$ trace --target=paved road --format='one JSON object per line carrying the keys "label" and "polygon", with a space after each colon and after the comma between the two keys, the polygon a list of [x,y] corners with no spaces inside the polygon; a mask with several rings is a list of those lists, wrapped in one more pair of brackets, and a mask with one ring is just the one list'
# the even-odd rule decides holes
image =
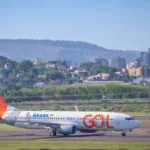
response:
{"label": "paved road", "polygon": [[125,137],[121,137],[120,133],[113,132],[109,132],[101,133],[100,132],[93,134],[89,133],[91,134],[79,133],[78,131],[75,135],[71,135],[67,137],[61,136],[63,135],[59,135],[56,137],[50,137],[48,132],[46,131],[48,130],[33,130],[15,131],[0,131],[0,140],[21,140],[19,139],[26,140],[35,140],[39,139],[44,140],[44,139],[51,140],[90,140],[107,141],[150,141],[150,129],[148,128],[144,128],[146,129],[135,129],[137,130],[131,133],[127,133],[127,136]]}

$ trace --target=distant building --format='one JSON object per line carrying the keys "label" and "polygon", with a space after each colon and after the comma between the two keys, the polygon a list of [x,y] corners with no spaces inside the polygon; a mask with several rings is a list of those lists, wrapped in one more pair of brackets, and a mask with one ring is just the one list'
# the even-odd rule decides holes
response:
{"label": "distant building", "polygon": [[78,75],[80,77],[87,77],[88,75],[88,71],[84,69],[78,69],[73,72]]}
{"label": "distant building", "polygon": [[95,62],[103,66],[109,66],[109,63],[107,59],[101,58],[99,58],[99,57],[95,59]]}
{"label": "distant building", "polygon": [[150,77],[150,67],[146,66],[143,66],[142,69],[142,76],[145,77]]}
{"label": "distant building", "polygon": [[127,69],[128,71],[129,76],[133,76],[138,77],[142,76],[142,68],[140,67],[138,68],[129,68]]}
{"label": "distant building", "polygon": [[24,73],[18,73],[16,76],[16,78],[24,78],[25,74],[24,76]]}
{"label": "distant building", "polygon": [[137,68],[142,66],[141,63],[141,58],[140,57],[135,60],[136,62],[136,66]]}
{"label": "distant building", "polygon": [[68,71],[72,71],[71,72],[76,70],[77,68],[77,66],[73,64],[69,66]]}
{"label": "distant building", "polygon": [[67,72],[67,68],[64,66],[57,66],[57,70],[62,73],[66,73]]}
{"label": "distant building", "polygon": [[94,81],[95,79],[95,77],[93,76],[88,76],[87,79],[89,81]]}
{"label": "distant building", "polygon": [[127,69],[125,68],[121,68],[121,72],[123,73],[127,73]]}
{"label": "distant building", "polygon": [[86,79],[89,81],[102,81],[100,80],[104,81],[108,80],[110,76],[110,74],[106,73],[99,73],[99,74],[92,76],[90,76]]}
{"label": "distant building", "polygon": [[37,59],[34,60],[33,63],[35,66],[42,65],[43,63],[43,61],[42,60],[37,58]]}
{"label": "distant building", "polygon": [[55,68],[55,64],[45,64],[45,68]]}
{"label": "distant building", "polygon": [[121,57],[115,57],[111,59],[110,64],[111,67],[119,69],[124,68],[126,68],[126,59]]}
{"label": "distant building", "polygon": [[149,47],[148,52],[141,52],[141,57],[140,55],[141,60],[141,64],[142,66],[146,66],[150,65],[150,49]]}
{"label": "distant building", "polygon": [[119,72],[115,72],[115,75],[119,77],[124,77],[126,73],[127,72],[123,72],[117,71]]}
{"label": "distant building", "polygon": [[12,64],[10,63],[6,63],[4,67],[6,70],[10,71],[12,68]]}
{"label": "distant building", "polygon": [[16,80],[16,75],[13,73],[9,73],[8,78],[8,80],[13,81],[11,80]]}
{"label": "distant building", "polygon": [[108,80],[110,76],[110,74],[106,73],[100,73],[101,79],[104,80]]}
{"label": "distant building", "polygon": [[47,85],[43,82],[38,82],[34,84],[33,87],[36,88],[42,88],[46,86]]}
{"label": "distant building", "polygon": [[127,66],[127,68],[137,68],[141,67],[141,62],[140,58],[138,59],[134,60],[136,61],[130,62]]}

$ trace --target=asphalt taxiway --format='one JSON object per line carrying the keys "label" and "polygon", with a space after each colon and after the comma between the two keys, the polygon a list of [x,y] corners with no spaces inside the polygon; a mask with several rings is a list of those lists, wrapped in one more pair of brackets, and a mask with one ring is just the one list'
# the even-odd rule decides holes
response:
{"label": "asphalt taxiway", "polygon": [[46,139],[53,140],[90,140],[107,141],[150,141],[150,128],[138,128],[140,129],[136,129],[132,132],[127,133],[127,136],[123,138],[119,132],[98,132],[93,134],[89,133],[83,133],[77,132],[76,134],[72,135],[71,135],[67,137],[60,135],[59,135],[55,137],[49,136],[49,134],[47,130],[31,130],[13,131],[0,131],[0,140],[42,140]]}

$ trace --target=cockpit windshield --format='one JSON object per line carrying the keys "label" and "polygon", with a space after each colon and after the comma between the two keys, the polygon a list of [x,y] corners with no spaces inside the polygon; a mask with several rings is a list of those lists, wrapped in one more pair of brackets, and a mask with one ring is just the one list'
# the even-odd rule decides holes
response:
{"label": "cockpit windshield", "polygon": [[126,117],[125,120],[135,120],[135,118],[133,117]]}

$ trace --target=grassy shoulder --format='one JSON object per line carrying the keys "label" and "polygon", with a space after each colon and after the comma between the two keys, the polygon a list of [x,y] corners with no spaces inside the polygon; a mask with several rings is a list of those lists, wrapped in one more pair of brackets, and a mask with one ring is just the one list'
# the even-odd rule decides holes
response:
{"label": "grassy shoulder", "polygon": [[0,148],[3,150],[34,150],[40,150],[47,149],[45,150],[56,149],[93,149],[101,149],[108,150],[113,149],[118,150],[122,149],[139,150],[145,150],[149,149],[150,145],[150,143],[148,142],[116,142],[96,141],[59,141],[40,140],[32,141],[23,141],[17,140],[19,141],[12,140],[14,141],[0,141]]}
{"label": "grassy shoulder", "polygon": [[[137,104],[105,104],[86,104],[82,105],[81,104],[77,105],[80,111],[102,111],[117,112],[121,112],[128,113],[128,112],[134,115],[134,114],[139,116],[141,114],[146,116],[150,116],[150,105],[148,106],[144,104],[141,105]],[[15,106],[15,107],[22,110],[43,110],[60,111],[58,110],[65,111],[70,111],[74,110],[74,106],[77,104],[70,104],[66,102],[67,103],[61,104],[52,104],[54,105],[47,103],[49,104],[43,104],[33,105],[35,104],[29,105],[20,105],[22,104]]]}
{"label": "grassy shoulder", "polygon": [[150,112],[146,113],[148,112],[121,112],[124,113],[134,116],[150,116]]}
{"label": "grassy shoulder", "polygon": [[0,131],[13,131],[20,130],[24,130],[24,129],[13,126],[8,125],[3,123],[0,123]]}

